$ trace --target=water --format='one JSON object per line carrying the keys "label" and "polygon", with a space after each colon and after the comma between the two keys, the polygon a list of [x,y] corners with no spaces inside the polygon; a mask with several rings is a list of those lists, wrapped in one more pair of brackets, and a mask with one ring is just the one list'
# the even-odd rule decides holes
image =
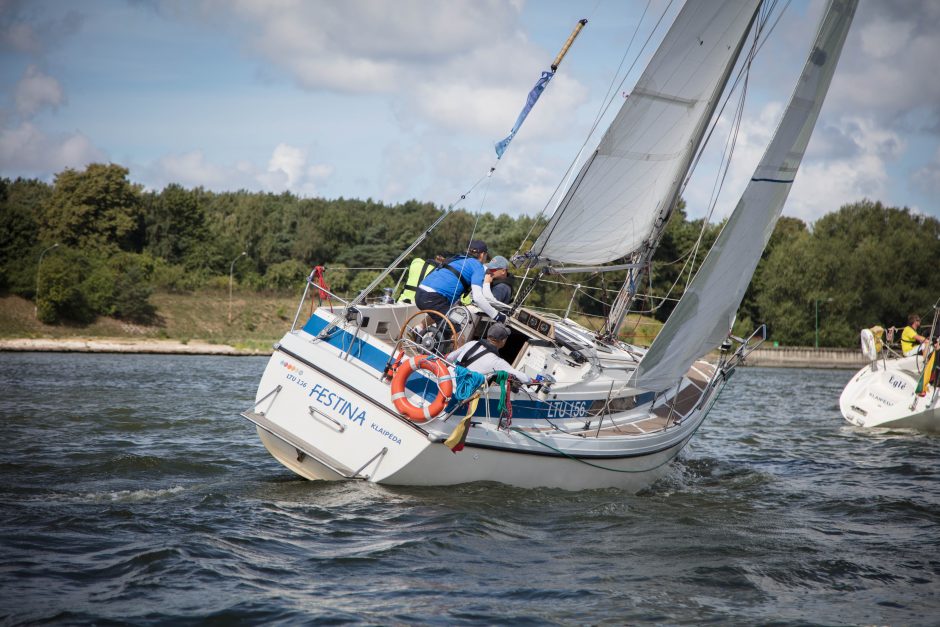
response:
{"label": "water", "polygon": [[742,369],[732,379],[711,415],[666,479],[637,496],[610,489],[579,492],[517,489],[488,483],[445,488],[391,488],[362,483],[313,483],[296,478],[267,454],[248,423],[236,415],[251,403],[265,358],[41,354],[0,354],[0,416],[5,442],[0,457],[0,623],[110,624],[268,623],[461,624],[863,624],[936,625],[940,611],[940,438],[910,433],[871,433],[847,425],[838,413],[837,398],[849,371]]}

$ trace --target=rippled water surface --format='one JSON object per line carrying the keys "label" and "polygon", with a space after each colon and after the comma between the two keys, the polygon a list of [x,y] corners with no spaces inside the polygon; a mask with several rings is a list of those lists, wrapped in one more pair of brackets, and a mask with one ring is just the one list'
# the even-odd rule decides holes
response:
{"label": "rippled water surface", "polygon": [[362,483],[318,483],[298,479],[269,456],[240,412],[251,403],[265,358],[0,353],[0,417],[5,443],[0,454],[0,623],[165,623],[566,624],[660,623],[937,625],[940,614],[940,437],[901,432],[866,432],[843,423],[836,401],[851,371],[742,369],[732,378],[712,414],[666,478],[638,496],[611,489],[579,492],[516,489],[489,483],[443,488],[391,488]]}

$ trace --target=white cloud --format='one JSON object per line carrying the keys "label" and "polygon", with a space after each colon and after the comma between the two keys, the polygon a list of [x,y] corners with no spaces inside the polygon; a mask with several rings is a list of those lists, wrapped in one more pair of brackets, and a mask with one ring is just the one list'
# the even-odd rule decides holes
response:
{"label": "white cloud", "polygon": [[834,111],[864,111],[866,115],[877,115],[881,124],[896,124],[913,111],[928,110],[935,124],[940,123],[940,81],[936,80],[937,62],[940,52],[940,5],[930,0],[917,2],[899,3],[862,3],[859,8],[834,80],[830,101]]}
{"label": "white cloud", "polygon": [[[524,105],[528,94],[540,75],[536,72],[511,85],[476,86],[468,83],[419,84],[413,92],[411,105],[415,115],[444,129],[466,132],[477,136],[490,137],[495,142],[507,135]],[[571,125],[574,111],[587,101],[587,89],[580,83],[563,74],[552,80],[526,120],[524,132],[520,132],[520,140],[536,138],[540,141],[566,136],[572,132]]]}
{"label": "white cloud", "polygon": [[[377,2],[373,0],[327,1],[281,0],[275,9],[265,0],[242,0],[236,3],[204,0],[198,10],[177,0],[165,0],[171,10],[226,23],[247,48],[288,75],[305,90],[388,96],[402,126],[430,125],[449,132],[500,134],[507,132],[529,89],[545,66],[550,54],[527,39],[519,23],[522,3],[497,0],[457,0],[439,4],[420,0]],[[551,87],[553,104],[540,114],[557,122],[544,124],[546,129],[559,128],[560,115],[567,116],[586,99],[586,89],[574,79],[558,77]]]}
{"label": "white cloud", "polygon": [[[782,213],[810,222],[846,204],[867,198],[888,200],[889,182],[889,165],[898,160],[907,148],[907,143],[898,133],[883,125],[873,117],[864,118],[846,115],[839,119],[818,122],[813,136]],[[735,147],[734,159],[712,220],[725,218],[735,206],[765,150],[779,122],[784,107],[779,103],[770,103],[764,107],[756,117],[742,122]],[[688,204],[690,217],[704,216],[715,178],[716,146],[711,146],[710,162],[703,162],[704,176],[690,184],[684,196]],[[723,120],[715,138],[723,142],[728,128],[727,120]]]}
{"label": "white cloud", "polygon": [[0,129],[0,169],[10,175],[45,178],[50,173],[56,173],[66,168],[81,169],[90,163],[104,161],[106,157],[89,139],[80,133],[64,134],[48,134],[27,121],[16,127]]}
{"label": "white cloud", "polygon": [[936,198],[940,197],[940,148],[939,146],[932,161],[915,172],[912,178],[915,185],[923,189],[926,194],[931,197]]}
{"label": "white cloud", "polygon": [[[397,89],[403,80],[419,80],[437,67],[447,67],[455,59],[504,39],[516,20],[520,7],[516,4],[490,0],[465,0],[434,4],[420,1],[377,2],[370,0],[352,0],[347,2],[282,0],[274,10],[269,1],[245,0],[235,3],[205,0],[202,15],[226,15],[240,22],[243,30],[247,30],[250,46],[268,60],[286,69],[305,88],[353,92],[384,92]],[[473,71],[472,66],[466,65],[464,73]]]}
{"label": "white cloud", "polygon": [[54,78],[41,72],[36,66],[30,65],[23,76],[17,84],[14,91],[14,98],[18,112],[24,117],[31,118],[44,107],[57,108],[65,102],[65,94],[59,82]]}
{"label": "white cloud", "polygon": [[880,20],[868,23],[859,30],[862,51],[874,59],[884,59],[892,56],[902,50],[910,39],[915,25],[911,22],[887,20]]}
{"label": "white cloud", "polygon": [[149,167],[150,173],[148,177],[151,181],[150,188],[159,189],[171,183],[177,183],[185,187],[193,187],[202,186],[212,189],[223,188],[232,182],[236,176],[244,170],[237,166],[227,169],[207,162],[202,151],[196,150],[177,155],[168,155],[159,159],[155,166]]}
{"label": "white cloud", "polygon": [[331,177],[334,167],[327,164],[308,165],[306,151],[283,143],[275,147],[265,169],[246,161],[240,161],[233,164],[219,164],[207,159],[203,151],[197,150],[162,157],[154,164],[142,168],[144,179],[148,188],[161,189],[171,183],[177,183],[186,187],[204,187],[215,190],[225,190],[244,189],[277,193],[288,191],[304,196],[314,196],[317,192],[316,183]]}
{"label": "white cloud", "polygon": [[32,27],[28,24],[20,22],[5,24],[0,35],[0,41],[4,46],[18,52],[37,54],[41,51],[42,46],[37,35]]}
{"label": "white cloud", "polygon": [[333,165],[325,164],[319,164],[308,167],[307,172],[307,177],[311,179],[327,179],[333,175],[335,171],[335,167]]}
{"label": "white cloud", "polygon": [[83,14],[71,8],[65,10],[57,4],[56,11],[44,16],[42,7],[37,8],[37,3],[26,0],[0,0],[0,47],[9,49],[16,52],[39,57],[79,30],[85,18]]}
{"label": "white cloud", "polygon": [[268,173],[282,173],[286,179],[286,188],[289,189],[298,184],[304,175],[304,171],[306,164],[306,153],[302,149],[290,146],[282,143],[276,147],[268,164]]}
{"label": "white cloud", "polygon": [[897,159],[905,149],[905,142],[897,133],[882,126],[875,119],[846,117],[828,131],[840,134],[855,144],[856,149],[852,154],[820,160],[813,159],[812,151],[808,154],[798,175],[787,204],[786,213],[811,222],[823,214],[836,210],[843,204],[865,199],[886,199],[889,181],[888,164]]}

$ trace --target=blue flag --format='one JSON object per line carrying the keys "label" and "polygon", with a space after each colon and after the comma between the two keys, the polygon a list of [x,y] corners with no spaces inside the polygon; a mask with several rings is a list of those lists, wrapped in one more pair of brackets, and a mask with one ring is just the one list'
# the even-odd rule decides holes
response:
{"label": "blue flag", "polygon": [[544,72],[528,95],[525,105],[518,117],[508,136],[496,144],[495,149],[499,159],[501,158],[509,144],[546,87],[548,83],[554,75],[554,72]]}

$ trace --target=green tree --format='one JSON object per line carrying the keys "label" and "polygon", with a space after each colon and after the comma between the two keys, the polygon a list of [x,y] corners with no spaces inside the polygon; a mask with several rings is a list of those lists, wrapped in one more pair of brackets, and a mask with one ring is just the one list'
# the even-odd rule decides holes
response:
{"label": "green tree", "polygon": [[685,286],[694,276],[721,229],[721,225],[707,224],[704,219],[689,221],[686,214],[684,201],[680,201],[669,220],[653,258],[652,268],[653,298],[655,306],[654,316],[663,322],[668,318],[684,291]]}
{"label": "green tree", "polygon": [[819,310],[819,345],[851,347],[857,345],[859,330],[876,324],[903,326],[908,313],[917,312],[927,318],[940,293],[940,278],[933,270],[933,264],[940,254],[940,221],[913,213],[909,209],[886,207],[878,202],[865,200],[842,207],[820,218],[808,233],[798,232],[778,242],[767,257],[756,284],[758,315],[767,323],[773,338],[787,344],[812,345],[815,341],[817,303]]}
{"label": "green tree", "polygon": [[54,324],[67,320],[85,323],[92,321],[95,316],[93,306],[89,303],[82,286],[83,280],[91,274],[92,263],[86,255],[74,248],[62,247],[44,259],[38,281],[39,285],[37,299],[37,318],[47,324]]}
{"label": "green tree", "polygon": [[46,208],[40,228],[41,241],[60,242],[64,245],[95,251],[109,251],[121,249],[132,251],[140,249],[142,226],[141,187],[128,182],[128,169],[114,164],[90,164],[83,173],[72,169],[64,170],[55,177],[53,193]]}
{"label": "green tree", "polygon": [[745,337],[755,330],[760,324],[764,323],[758,298],[760,294],[759,287],[765,281],[764,277],[767,270],[767,260],[775,249],[779,246],[786,247],[792,245],[798,238],[808,236],[809,232],[805,223],[800,219],[784,216],[779,219],[764,251],[740,306],[734,328],[734,333],[739,336]]}
{"label": "green tree", "polygon": [[198,267],[202,257],[197,250],[205,246],[210,237],[201,200],[204,194],[201,189],[187,190],[176,184],[171,184],[158,194],[147,194],[143,202],[145,231],[145,251],[155,257],[161,258],[171,264],[180,264],[192,267]]}
{"label": "green tree", "polygon": [[134,322],[144,323],[152,321],[156,311],[148,299],[152,293],[152,277],[154,269],[154,260],[147,255],[121,252],[110,256],[91,260],[91,271],[79,287],[92,312],[97,315],[106,315]]}
{"label": "green tree", "polygon": [[278,290],[288,290],[295,289],[301,285],[308,272],[307,266],[299,261],[295,260],[289,260],[270,265],[267,270],[264,276],[264,283],[267,288]]}
{"label": "green tree", "polygon": [[38,237],[39,222],[43,206],[47,202],[52,190],[48,184],[34,179],[29,180],[19,178],[13,181],[6,179],[0,179],[0,289],[8,289],[16,294],[33,297],[36,285],[36,266],[40,254],[46,245],[39,242]]}

